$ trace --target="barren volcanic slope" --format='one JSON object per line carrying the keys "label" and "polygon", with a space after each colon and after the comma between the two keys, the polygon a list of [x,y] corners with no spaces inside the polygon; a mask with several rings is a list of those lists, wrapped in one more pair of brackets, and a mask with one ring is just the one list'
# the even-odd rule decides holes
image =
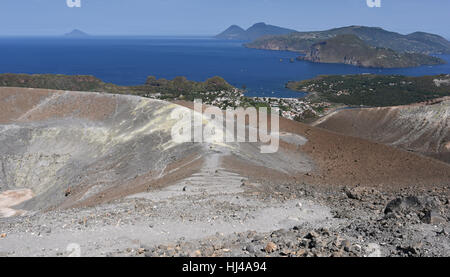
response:
{"label": "barren volcanic slope", "polygon": [[171,110],[176,106],[169,103],[130,96],[119,96],[102,94],[7,88],[2,88],[0,94],[0,154],[1,169],[0,178],[1,190],[13,190],[19,188],[31,189],[35,197],[22,205],[19,209],[32,210],[87,201],[101,191],[119,186],[138,185],[140,178],[151,180],[163,174],[164,170],[173,162],[188,157],[195,158],[199,152],[198,145],[187,145],[179,148],[170,141],[170,129],[173,124],[169,117]]}
{"label": "barren volcanic slope", "polygon": [[406,106],[376,108],[364,109],[355,109],[343,110],[333,113],[317,122],[316,125],[323,128],[344,134],[363,138],[382,143],[399,147],[408,150],[424,154],[450,163],[450,99],[430,105],[421,104]]}
{"label": "barren volcanic slope", "polygon": [[[193,143],[175,144],[170,132],[176,121],[169,116],[174,109],[191,110],[178,104],[132,96],[19,88],[0,88],[0,218],[0,256],[50,256],[69,255],[74,245],[80,247],[82,255],[157,256],[171,255],[210,256],[243,255],[257,256],[384,255],[409,255],[409,245],[426,240],[427,244],[410,255],[446,255],[450,253],[449,238],[435,235],[436,228],[425,224],[440,222],[448,224],[448,182],[450,178],[450,166],[435,160],[358,138],[350,137],[280,118],[280,150],[272,154],[261,154],[257,143]],[[384,209],[390,200],[405,196],[405,192],[430,198],[417,199],[413,209],[403,225],[398,225],[398,217],[384,217]],[[402,235],[404,240],[392,236],[392,231]]]}
{"label": "barren volcanic slope", "polygon": [[[26,210],[46,209],[59,206],[65,207],[96,203],[105,197],[109,199],[145,190],[154,182],[169,177],[179,170],[195,171],[198,163],[205,155],[207,147],[198,143],[176,144],[171,138],[171,130],[177,120],[171,119],[171,113],[175,108],[188,109],[172,103],[131,96],[93,93],[14,88],[1,88],[0,101],[0,135],[1,171],[0,176],[1,190],[30,189],[36,197],[19,207]],[[273,167],[286,174],[293,174],[297,171],[303,172],[310,170],[307,159],[304,167],[292,168],[289,155],[275,154],[261,157],[257,146],[238,146],[231,144],[227,148],[232,149],[245,160],[249,157],[256,163],[268,162]],[[302,162],[304,157],[297,157],[296,162]]]}

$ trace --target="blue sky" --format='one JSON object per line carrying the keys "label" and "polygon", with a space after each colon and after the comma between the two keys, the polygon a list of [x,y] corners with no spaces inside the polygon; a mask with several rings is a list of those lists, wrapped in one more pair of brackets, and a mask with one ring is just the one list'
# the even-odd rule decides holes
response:
{"label": "blue sky", "polygon": [[409,33],[417,30],[440,34],[450,39],[450,0],[381,0],[382,8],[369,8],[364,0],[81,0],[82,8],[68,8],[65,0],[0,0],[0,35],[59,35],[76,28],[95,35],[209,35],[218,33],[232,24],[237,24],[245,28],[257,22],[264,22],[303,31],[312,30],[321,30],[340,26],[355,25],[377,26],[402,33]]}

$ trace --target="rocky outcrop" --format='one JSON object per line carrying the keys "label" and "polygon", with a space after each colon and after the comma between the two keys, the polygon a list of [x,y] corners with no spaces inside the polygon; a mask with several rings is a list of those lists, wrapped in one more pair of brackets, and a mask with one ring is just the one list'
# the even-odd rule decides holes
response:
{"label": "rocky outcrop", "polygon": [[363,67],[386,68],[395,68],[414,67],[422,65],[433,65],[445,63],[444,61],[438,58],[421,54],[403,53],[398,53],[390,49],[373,47],[367,44],[355,35],[340,35],[325,41],[314,44],[306,55],[298,58],[300,60],[322,63],[339,63]]}

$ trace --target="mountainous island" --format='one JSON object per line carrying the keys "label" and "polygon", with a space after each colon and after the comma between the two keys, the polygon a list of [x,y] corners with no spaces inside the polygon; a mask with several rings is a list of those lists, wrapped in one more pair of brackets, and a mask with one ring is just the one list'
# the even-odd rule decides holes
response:
{"label": "mountainous island", "polygon": [[277,35],[283,35],[291,33],[297,31],[293,30],[263,23],[257,23],[252,26],[246,30],[236,25],[231,25],[228,29],[221,33],[216,36],[217,39],[236,40],[255,40],[262,37],[266,36]]}
{"label": "mountainous island", "polygon": [[267,37],[259,38],[252,42],[245,44],[246,47],[253,48],[271,50],[283,50],[294,51],[302,53],[307,53],[312,45],[326,40],[336,36],[346,34],[355,35],[371,46],[378,47],[388,48],[398,52],[410,52],[428,54],[450,54],[450,42],[438,35],[421,32],[417,32],[407,35],[403,35],[395,32],[391,32],[377,27],[353,26],[347,27],[337,28],[324,31],[300,32],[296,32],[283,35],[278,35]]}
{"label": "mountainous island", "polygon": [[419,53],[405,53],[397,52],[391,49],[371,46],[355,35],[346,34],[348,35],[339,35],[322,42],[312,45],[306,56],[301,56],[297,59],[321,63],[339,63],[352,65],[356,66],[378,68],[399,68],[414,67],[424,65],[433,65],[444,64],[445,60]]}
{"label": "mountainous island", "polygon": [[72,30],[71,32],[64,34],[65,37],[78,38],[89,37],[89,34],[86,33],[80,30],[76,29]]}
{"label": "mountainous island", "polygon": [[421,32],[417,32],[406,35],[388,31],[378,27],[350,26],[323,31],[307,32],[293,32],[281,35],[273,35],[260,37],[249,43],[244,44],[245,47],[259,49],[285,51],[292,51],[306,54],[306,57],[299,57],[299,60],[308,60],[313,62],[336,63],[341,63],[355,65],[364,67],[395,68],[412,67],[424,65],[433,65],[445,63],[443,60],[425,55],[434,54],[446,54],[450,53],[450,42],[438,35]]}

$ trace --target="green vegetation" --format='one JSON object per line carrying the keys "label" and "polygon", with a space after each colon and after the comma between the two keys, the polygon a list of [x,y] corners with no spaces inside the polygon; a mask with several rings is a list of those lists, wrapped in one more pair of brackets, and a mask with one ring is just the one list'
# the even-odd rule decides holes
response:
{"label": "green vegetation", "polygon": [[193,101],[195,99],[212,100],[215,94],[209,92],[232,91],[234,88],[226,82],[223,78],[216,76],[206,80],[205,82],[196,82],[187,80],[185,77],[176,77],[172,80],[160,79],[151,76],[147,78],[145,85],[141,86],[131,87],[131,89],[141,91],[138,95],[147,97],[153,94],[160,94],[160,99],[168,99],[179,98],[185,100]]}
{"label": "green vegetation", "polygon": [[50,89],[60,90],[81,91],[104,92],[122,94],[129,94],[147,97],[154,97],[164,99],[174,99],[176,98],[188,100],[201,99],[211,97],[207,93],[211,92],[230,91],[235,89],[230,85],[221,77],[213,77],[203,82],[188,81],[185,77],[177,77],[172,80],[160,79],[150,76],[144,85],[132,86],[120,86],[104,82],[99,79],[92,76],[84,76],[80,75],[74,76],[65,75],[41,74],[32,75],[22,74],[0,74],[0,86],[7,87],[20,87]]}
{"label": "green vegetation", "polygon": [[119,92],[119,87],[111,84],[107,84],[92,76],[73,76],[65,75],[43,74],[30,75],[26,74],[0,74],[0,86],[7,87],[18,87],[37,88],[61,90],[80,91],[114,92]]}
{"label": "green vegetation", "polygon": [[320,76],[315,79],[288,83],[287,87],[293,90],[310,92],[312,94],[308,98],[311,100],[345,104],[354,106],[358,105],[378,107],[385,106],[403,105],[427,101],[445,96],[450,96],[450,75],[445,75],[414,77],[410,77],[395,75],[378,75],[365,74],[361,75],[330,75]]}

